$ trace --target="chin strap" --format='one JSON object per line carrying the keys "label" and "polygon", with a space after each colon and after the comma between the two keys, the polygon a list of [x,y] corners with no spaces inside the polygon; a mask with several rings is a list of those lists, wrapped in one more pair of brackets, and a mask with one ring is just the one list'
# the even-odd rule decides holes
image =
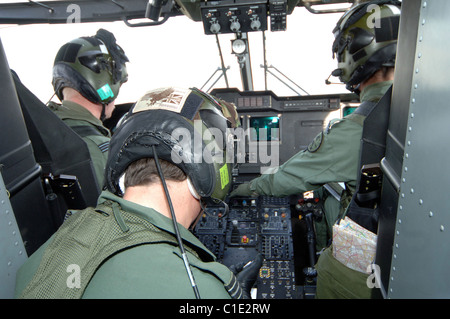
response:
{"label": "chin strap", "polygon": [[105,110],[106,106],[106,104],[104,103],[102,103],[102,109],[100,117],[100,120],[103,122],[106,118]]}

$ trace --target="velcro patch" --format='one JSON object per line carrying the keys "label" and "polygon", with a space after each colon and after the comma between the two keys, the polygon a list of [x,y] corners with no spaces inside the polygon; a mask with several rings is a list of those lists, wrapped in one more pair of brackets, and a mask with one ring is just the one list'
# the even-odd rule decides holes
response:
{"label": "velcro patch", "polygon": [[228,185],[229,181],[228,169],[227,164],[225,164],[219,169],[220,175],[221,185],[221,189],[223,189]]}
{"label": "velcro patch", "polygon": [[307,149],[310,153],[313,153],[317,151],[320,147],[322,143],[323,139],[323,135],[324,135],[323,131],[319,133],[308,146]]}
{"label": "velcro patch", "polygon": [[181,113],[186,100],[190,94],[191,90],[180,88],[169,87],[153,90],[148,92],[137,102],[132,111],[134,113],[149,110],[162,109],[178,113]]}

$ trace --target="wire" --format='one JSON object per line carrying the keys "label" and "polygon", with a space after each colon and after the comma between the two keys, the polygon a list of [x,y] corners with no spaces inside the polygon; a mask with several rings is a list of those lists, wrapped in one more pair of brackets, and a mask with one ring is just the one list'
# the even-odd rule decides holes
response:
{"label": "wire", "polygon": [[178,243],[182,256],[185,267],[195,295],[197,299],[200,299],[199,291],[192,273],[186,252],[185,252],[178,226],[175,214],[172,203],[166,183],[160,166],[159,161],[157,154],[155,145],[152,145],[155,162],[166,196],[169,206],[171,214],[175,232]]}
{"label": "wire", "polygon": [[[223,218],[224,217],[229,213],[229,208],[228,204],[225,201],[217,199],[215,200],[218,201],[223,204],[223,213],[221,217]],[[214,215],[210,214],[206,208],[207,208],[207,204],[200,201],[202,210],[203,210],[203,213],[209,216],[213,216]],[[213,198],[210,199],[214,200]]]}
{"label": "wire", "polygon": [[47,105],[48,105],[56,94],[56,92],[54,93],[53,94],[50,98],[46,104]]}

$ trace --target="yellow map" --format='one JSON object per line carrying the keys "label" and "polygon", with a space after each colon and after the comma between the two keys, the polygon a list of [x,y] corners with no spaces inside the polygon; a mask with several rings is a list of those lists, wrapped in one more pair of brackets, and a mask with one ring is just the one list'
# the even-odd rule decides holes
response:
{"label": "yellow map", "polygon": [[365,273],[371,273],[371,268],[369,266],[374,260],[376,248],[377,235],[359,225],[346,216],[339,224],[336,223],[333,227],[333,256],[343,264],[352,269]]}

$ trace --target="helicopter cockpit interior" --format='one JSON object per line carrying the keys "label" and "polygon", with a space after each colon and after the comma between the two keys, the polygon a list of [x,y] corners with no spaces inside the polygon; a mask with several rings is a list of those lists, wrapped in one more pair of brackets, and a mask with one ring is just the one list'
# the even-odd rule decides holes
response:
{"label": "helicopter cockpit interior", "polygon": [[[282,74],[274,75],[275,69],[264,59],[261,67],[267,86],[260,90],[255,89],[249,44],[249,33],[282,32],[289,28],[289,16],[301,7],[317,17],[329,13],[344,13],[352,5],[362,1],[324,0],[223,0],[211,1],[189,0],[105,0],[99,1],[76,0],[72,1],[37,1],[0,3],[0,25],[47,24],[54,28],[71,20],[84,23],[121,21],[130,28],[158,28],[178,16],[185,16],[201,25],[205,37],[235,36],[231,41],[232,54],[238,67],[242,87],[238,88],[228,85],[227,70],[219,40],[218,46],[220,66],[207,82],[205,91],[236,106],[241,123],[234,150],[237,162],[232,172],[234,187],[283,164],[295,154],[305,149],[332,119],[346,116],[359,106],[358,95],[345,91],[327,94],[310,94]],[[67,209],[81,209],[94,204],[100,191],[96,185],[92,164],[82,140],[46,107],[45,102],[21,82],[21,76],[10,69],[6,53],[9,49],[0,42],[0,95],[2,99],[0,123],[3,133],[0,142],[0,215],[1,257],[0,278],[5,283],[0,293],[0,298],[12,298],[14,291],[14,275],[21,264],[53,234],[62,223]],[[251,260],[258,252],[265,257],[251,296],[256,299],[314,299],[316,289],[316,273],[314,267],[318,257],[315,239],[315,223],[323,218],[323,204],[314,191],[284,197],[256,196],[226,198],[228,209],[221,205],[207,207],[193,232],[223,264],[230,266],[244,260]],[[439,8],[432,4],[437,2],[450,13],[449,5],[440,1],[413,1],[404,2],[400,30],[398,53],[402,58],[397,67],[394,88],[383,101],[375,117],[386,119],[384,135],[367,137],[368,144],[383,148],[379,156],[384,177],[380,215],[376,264],[385,269],[380,279],[382,298],[413,296],[419,289],[415,284],[413,291],[391,279],[392,262],[402,266],[410,264],[412,259],[396,252],[399,237],[397,210],[413,204],[404,197],[417,196],[417,190],[403,174],[412,174],[411,165],[403,166],[403,161],[412,161],[405,154],[412,141],[405,136],[415,132],[411,123],[421,111],[410,111],[410,94],[417,94],[412,104],[424,97],[431,98],[428,92],[421,91],[419,76],[433,77],[428,70],[422,75],[421,63],[431,65],[427,55],[438,54],[428,46],[439,45],[438,35],[431,36],[423,21],[439,21]],[[104,124],[112,131],[119,120],[134,103],[130,101],[117,105],[114,115]],[[273,76],[292,91],[291,95],[277,95],[267,85],[267,76]],[[418,296],[449,296],[445,288],[436,290],[426,283],[426,291]],[[342,185],[326,185],[328,192],[339,201]],[[445,236],[446,217],[441,218],[436,236]],[[420,195],[411,210],[421,209],[428,195]],[[394,274],[405,283],[414,270],[404,270],[404,275]],[[421,219],[410,216],[414,234]],[[362,164],[371,164],[375,159],[367,156]],[[431,207],[425,210],[430,217],[435,209]],[[423,33],[430,37],[430,44],[425,43]],[[416,242],[413,235],[406,231],[409,240]],[[447,96],[443,89],[434,96]],[[428,256],[440,255],[433,248]],[[266,42],[262,36],[264,57]],[[219,80],[226,82],[224,86],[217,85]],[[423,164],[414,163],[419,171]],[[437,125],[439,130],[445,130],[443,125]],[[443,241],[434,237],[431,241]],[[325,81],[329,86],[330,76]]]}

